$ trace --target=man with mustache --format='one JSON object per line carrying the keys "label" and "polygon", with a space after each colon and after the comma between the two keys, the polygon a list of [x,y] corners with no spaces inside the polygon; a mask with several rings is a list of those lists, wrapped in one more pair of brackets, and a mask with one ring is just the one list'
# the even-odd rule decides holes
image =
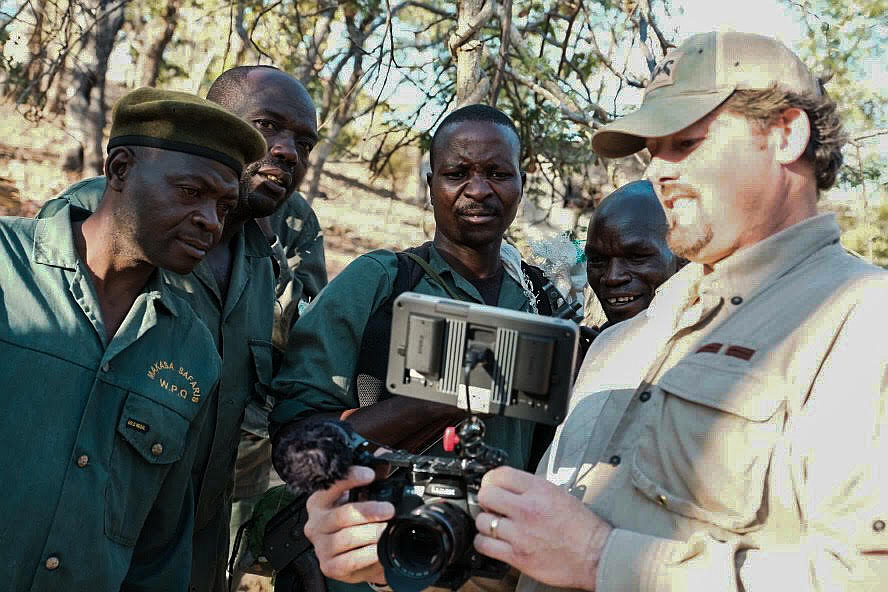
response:
{"label": "man with mustache", "polygon": [[590,219],[585,249],[587,279],[590,287],[601,304],[607,319],[601,330],[632,317],[649,307],[657,288],[680,268],[682,260],[674,255],[666,243],[667,222],[651,183],[645,179],[624,185],[602,200]]}
{"label": "man with mustache", "polygon": [[[412,398],[391,396],[383,390],[379,379],[385,377],[391,316],[391,297],[399,268],[397,255],[389,251],[376,251],[357,258],[334,279],[294,325],[284,364],[273,385],[278,401],[270,417],[270,426],[283,425],[272,441],[280,441],[296,421],[324,417],[348,420],[357,432],[370,439],[396,447],[412,447],[441,433],[445,424],[463,419],[465,411]],[[450,113],[436,130],[430,148],[430,171],[427,177],[436,225],[434,240],[426,246],[429,265],[442,282],[424,273],[411,291],[526,311],[535,310],[536,303],[513,246],[503,251],[503,235],[516,216],[526,177],[519,167],[520,141],[513,122],[503,113],[485,105],[469,105]],[[486,442],[507,451],[511,466],[527,469],[533,428],[532,423],[496,416],[488,420]],[[287,472],[277,458],[286,451],[275,448],[275,466],[285,479]],[[330,590],[344,589],[344,583],[328,581]],[[366,397],[375,387],[384,392]]]}
{"label": "man with mustache", "polygon": [[[692,261],[662,285],[648,310],[603,332],[592,344],[578,376],[569,412],[536,476],[504,466],[485,474],[478,498],[485,511],[477,516],[476,550],[520,569],[519,592],[559,589],[659,592],[760,592],[776,590],[877,591],[888,581],[888,485],[884,468],[888,447],[888,360],[882,345],[888,326],[888,273],[844,252],[834,215],[817,213],[818,193],[832,186],[839,170],[844,137],[834,103],[801,60],[773,38],[729,32],[693,35],[658,64],[639,110],[600,129],[593,138],[593,149],[607,157],[622,157],[647,147],[653,157],[647,174],[667,215],[669,248]],[[390,504],[336,505],[342,491],[372,481],[374,472],[362,466],[341,482],[309,499],[309,524],[323,568],[335,578],[381,582],[382,568],[365,550],[379,533],[372,525],[392,517]]]}
{"label": "man with mustache", "polygon": [[[194,473],[196,499],[193,565],[190,592],[227,592],[226,575],[234,465],[245,408],[254,399],[264,399],[265,394],[256,390],[270,384],[273,371],[272,333],[275,307],[275,276],[269,239],[254,219],[270,215],[292,195],[306,174],[309,153],[317,141],[315,106],[302,84],[273,66],[239,67],[222,74],[210,90],[207,97],[219,102],[265,137],[268,147],[266,157],[245,167],[241,179],[243,198],[231,214],[218,245],[207,253],[206,259],[187,275],[165,274],[165,280],[182,294],[209,328],[224,359],[218,397],[212,404],[208,426],[201,434]],[[102,177],[77,183],[60,198],[46,205],[40,217],[68,202],[95,208],[106,180]]]}
{"label": "man with mustache", "polygon": [[4,590],[187,590],[194,523],[192,472],[199,460],[200,443],[217,404],[220,363],[214,340],[197,311],[165,281],[159,269],[187,275],[220,240],[227,217],[239,204],[239,176],[244,165],[266,152],[263,136],[236,116],[214,104],[189,94],[145,88],[131,92],[115,104],[105,164],[107,183],[95,213],[65,204],[54,216],[37,220],[6,218],[0,221],[0,346],[4,367],[4,393],[0,405],[0,472],[3,476],[3,519],[0,536]]}

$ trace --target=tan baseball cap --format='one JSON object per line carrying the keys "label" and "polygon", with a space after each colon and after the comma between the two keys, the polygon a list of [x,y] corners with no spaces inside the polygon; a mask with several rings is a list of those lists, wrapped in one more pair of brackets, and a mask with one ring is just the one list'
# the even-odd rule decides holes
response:
{"label": "tan baseball cap", "polygon": [[600,155],[611,158],[627,156],[645,148],[645,139],[671,135],[689,126],[714,110],[737,89],[767,89],[776,83],[779,87],[792,92],[820,95],[822,91],[818,80],[793,52],[777,40],[756,34],[733,32],[710,32],[695,35],[667,54],[654,70],[639,109],[601,128],[592,138],[592,149]]}

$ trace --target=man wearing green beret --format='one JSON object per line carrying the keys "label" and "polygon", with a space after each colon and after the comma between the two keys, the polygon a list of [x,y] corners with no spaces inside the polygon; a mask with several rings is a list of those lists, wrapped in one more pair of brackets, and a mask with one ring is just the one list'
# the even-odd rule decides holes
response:
{"label": "man wearing green beret", "polygon": [[1,499],[0,562],[4,589],[19,591],[74,590],[186,590],[191,564],[194,494],[191,475],[200,436],[213,404],[222,367],[211,334],[189,305],[164,282],[157,268],[188,274],[220,240],[226,216],[239,204],[239,176],[243,166],[265,152],[263,138],[237,117],[213,104],[188,94],[139,88],[115,104],[105,169],[108,184],[95,214],[69,205],[45,219],[0,218],[0,357],[4,364],[4,394],[0,402],[0,470],[4,483]]}
{"label": "man wearing green beret", "polygon": [[[275,276],[269,239],[254,219],[268,216],[290,203],[307,170],[309,153],[317,141],[316,112],[310,96],[300,83],[275,67],[239,67],[225,72],[212,85],[207,98],[224,106],[248,124],[250,134],[258,129],[267,142],[267,151],[255,157],[245,166],[241,178],[243,199],[226,223],[220,242],[189,275],[165,274],[167,283],[186,299],[209,328],[224,360],[218,398],[210,404],[208,428],[201,433],[193,474],[196,499],[191,592],[227,592],[226,571],[229,542],[229,524],[235,460],[245,408],[263,407],[263,386],[270,384],[272,373],[272,329],[276,304]],[[83,181],[67,189],[60,198],[48,202],[38,216],[44,216],[69,202],[90,209],[97,209],[106,178],[100,177]],[[323,268],[323,254],[313,214],[297,236],[301,244],[312,245],[307,269]],[[318,282],[302,279],[306,293]],[[228,128],[225,135],[232,135],[233,128]]]}

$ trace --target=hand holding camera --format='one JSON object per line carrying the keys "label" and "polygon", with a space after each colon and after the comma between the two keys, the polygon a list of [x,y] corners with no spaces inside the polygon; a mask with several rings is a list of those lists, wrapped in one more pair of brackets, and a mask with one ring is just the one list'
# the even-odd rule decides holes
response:
{"label": "hand holding camera", "polygon": [[[386,388],[394,393],[464,408],[469,416],[449,437],[444,448],[456,453],[455,457],[419,456],[400,451],[382,451],[341,422],[306,423],[280,437],[275,466],[290,487],[315,492],[309,499],[305,534],[313,544],[324,575],[346,582],[386,582],[399,592],[416,592],[432,585],[457,589],[471,576],[502,578],[509,566],[476,550],[477,526],[483,513],[478,495],[484,476],[506,463],[506,453],[483,443],[484,423],[473,411],[554,425],[563,419],[573,376],[578,336],[576,325],[562,320],[407,293],[395,300]],[[399,470],[374,483],[369,472],[353,466],[378,467],[384,463]]]}

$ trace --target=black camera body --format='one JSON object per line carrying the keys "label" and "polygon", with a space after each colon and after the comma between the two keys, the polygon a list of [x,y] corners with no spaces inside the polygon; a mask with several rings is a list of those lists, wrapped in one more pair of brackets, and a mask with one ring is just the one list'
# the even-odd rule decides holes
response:
{"label": "black camera body", "polygon": [[382,461],[397,469],[389,477],[352,492],[352,500],[388,501],[395,506],[396,516],[389,522],[378,543],[378,555],[390,586],[399,592],[413,592],[432,586],[457,589],[471,577],[476,576],[500,579],[508,572],[508,565],[477,552],[472,545],[476,531],[474,519],[482,511],[476,499],[485,472],[504,464],[507,457],[503,451],[488,446],[483,442],[484,424],[477,416],[472,416],[458,426],[453,449],[458,455],[454,458],[414,455],[398,451],[379,454],[374,457],[374,464]]}

